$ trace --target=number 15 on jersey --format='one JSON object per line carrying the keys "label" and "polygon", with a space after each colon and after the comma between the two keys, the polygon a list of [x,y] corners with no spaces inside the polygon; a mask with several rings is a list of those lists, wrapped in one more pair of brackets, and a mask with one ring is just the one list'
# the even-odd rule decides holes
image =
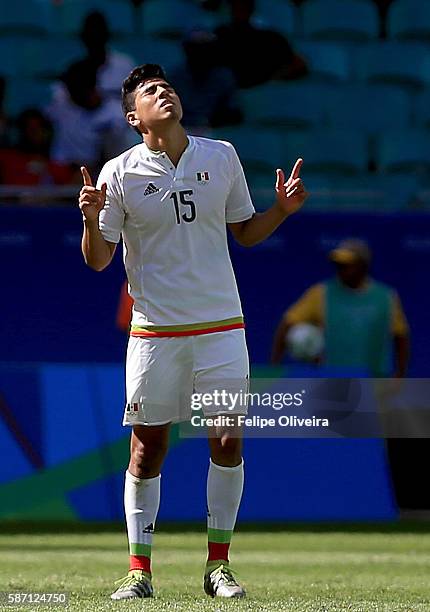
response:
{"label": "number 15 on jersey", "polygon": [[[196,218],[196,208],[194,202],[190,198],[193,194],[193,190],[184,190],[177,192],[173,192],[170,197],[173,201],[176,219],[177,224],[181,224],[181,220],[187,223],[193,222]],[[186,207],[184,211],[184,207]]]}

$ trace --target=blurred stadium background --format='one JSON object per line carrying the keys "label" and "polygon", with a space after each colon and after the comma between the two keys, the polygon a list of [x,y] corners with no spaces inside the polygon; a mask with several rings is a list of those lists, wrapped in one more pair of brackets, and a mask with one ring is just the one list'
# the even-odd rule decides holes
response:
{"label": "blurred stadium background", "polygon": [[[308,66],[308,74],[292,81],[272,81],[237,92],[243,120],[239,125],[207,128],[205,134],[233,141],[242,159],[257,208],[271,205],[275,166],[288,170],[299,154],[305,160],[303,176],[311,195],[303,211],[285,224],[270,240],[249,251],[230,245],[247,322],[247,333],[254,374],[268,377],[271,339],[280,314],[310,284],[331,274],[325,254],[347,235],[367,239],[374,253],[374,275],[398,289],[411,327],[412,349],[409,376],[426,378],[430,359],[430,294],[426,285],[430,260],[430,4],[424,0],[393,0],[382,14],[371,0],[309,0],[293,3],[286,0],[258,1],[253,23],[283,33]],[[101,276],[85,268],[80,253],[81,218],[76,203],[78,184],[42,184],[36,179],[25,185],[0,184],[0,265],[2,281],[0,363],[0,518],[18,520],[37,519],[122,520],[122,480],[128,449],[128,433],[122,429],[124,336],[115,326],[118,298],[124,278],[120,254]],[[404,440],[389,461],[383,440],[250,440],[245,444],[249,478],[239,517],[244,521],[364,521],[397,519],[403,510],[429,511],[430,493],[423,480],[427,477],[428,440]],[[136,63],[158,62],[169,72],[185,62],[182,39],[193,27],[211,31],[229,20],[227,3],[194,2],[190,0],[148,0],[134,3],[123,0],[26,0],[3,4],[0,13],[0,73],[5,79],[2,119],[11,137],[2,151],[3,159],[14,146],[14,119],[27,108],[46,109],[58,76],[85,53],[79,35],[84,17],[94,8],[104,13],[112,33],[111,47],[132,57]],[[204,489],[207,451],[205,441],[183,441],[175,433],[164,473],[160,520],[203,520],[205,515]],[[282,373],[298,373],[297,364],[287,363]]]}

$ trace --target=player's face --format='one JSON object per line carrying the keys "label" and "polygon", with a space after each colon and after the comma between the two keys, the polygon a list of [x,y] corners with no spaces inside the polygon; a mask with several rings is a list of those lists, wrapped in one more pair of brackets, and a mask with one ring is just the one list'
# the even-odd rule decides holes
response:
{"label": "player's face", "polygon": [[355,262],[357,263],[343,264],[336,264],[337,274],[342,283],[349,287],[354,288],[359,287],[365,278],[367,274],[367,266],[362,262]]}
{"label": "player's face", "polygon": [[179,122],[182,117],[182,107],[179,98],[171,85],[162,79],[152,79],[145,82],[136,89],[135,100],[135,110],[127,114],[127,119],[133,127],[137,127],[144,133],[158,126],[162,123],[168,121]]}

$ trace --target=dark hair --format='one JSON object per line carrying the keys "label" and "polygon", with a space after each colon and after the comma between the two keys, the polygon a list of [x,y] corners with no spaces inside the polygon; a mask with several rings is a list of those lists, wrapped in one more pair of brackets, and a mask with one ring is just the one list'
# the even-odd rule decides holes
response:
{"label": "dark hair", "polygon": [[91,109],[95,108],[98,104],[94,105],[92,99],[94,92],[97,91],[97,67],[89,58],[85,58],[70,65],[66,71],[62,76],[61,79],[65,84],[72,100],[75,104],[84,108]]}
{"label": "dark hair", "polygon": [[[17,116],[15,123],[18,133],[18,137],[17,148],[22,152],[34,154],[41,154],[49,158],[50,147],[53,133],[51,124],[49,120],[39,109],[33,108],[27,108]],[[31,122],[35,120],[38,122],[41,129],[40,132],[34,130]]]}
{"label": "dark hair", "polygon": [[80,35],[84,41],[91,36],[102,37],[107,40],[110,34],[108,24],[104,15],[102,12],[96,10],[88,13],[85,18],[82,26]]}
{"label": "dark hair", "polygon": [[123,82],[122,89],[122,107],[124,115],[131,111],[135,110],[135,91],[139,85],[143,84],[146,80],[160,78],[158,79],[166,80],[166,76],[161,66],[154,64],[144,64],[134,68]]}

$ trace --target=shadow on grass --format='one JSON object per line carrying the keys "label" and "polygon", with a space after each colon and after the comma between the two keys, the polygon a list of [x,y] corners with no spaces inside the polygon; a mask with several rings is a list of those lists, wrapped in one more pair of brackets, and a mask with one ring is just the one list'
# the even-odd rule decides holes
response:
{"label": "shadow on grass", "polygon": [[[242,522],[238,524],[236,531],[240,533],[253,533],[257,532],[274,533],[288,532],[295,533],[398,533],[426,534],[430,532],[430,521],[422,521],[401,520],[393,522],[359,522],[328,522],[310,523],[276,522],[268,523]],[[85,534],[108,533],[124,533],[125,525],[121,522],[87,522],[65,521],[9,521],[0,522],[0,535],[23,534],[35,535],[40,534]],[[157,533],[202,533],[206,531],[206,526],[204,522],[164,522],[160,521],[157,525]]]}

